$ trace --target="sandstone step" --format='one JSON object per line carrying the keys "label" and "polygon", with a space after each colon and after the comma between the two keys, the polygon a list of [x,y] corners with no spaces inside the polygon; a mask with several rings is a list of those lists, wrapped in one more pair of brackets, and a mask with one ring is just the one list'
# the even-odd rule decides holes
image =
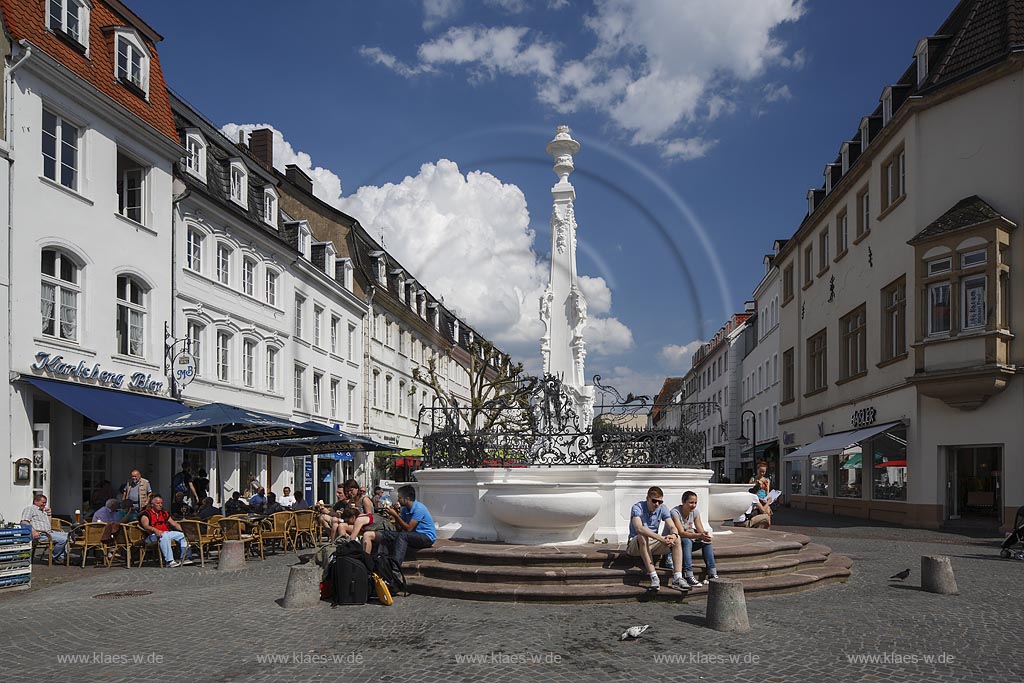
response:
{"label": "sandstone step", "polygon": [[[610,567],[569,565],[565,566],[542,565],[538,566],[506,565],[473,565],[435,560],[417,560],[405,563],[404,568],[407,575],[418,575],[432,578],[485,583],[560,584],[587,582],[592,583],[620,582],[634,585],[646,580],[646,573],[639,566],[614,565]],[[720,574],[732,578],[775,575],[792,572],[799,567],[825,563],[830,551],[822,546],[814,546],[789,555],[772,555],[748,559],[744,561],[715,562]],[[704,572],[704,564],[698,557],[694,557],[694,569],[698,575]],[[666,584],[671,575],[671,569],[658,569]]]}
{"label": "sandstone step", "polygon": [[[653,599],[660,601],[701,600],[706,598],[707,586],[700,586],[684,593],[664,587],[652,596],[644,587],[619,583],[599,584],[584,583],[580,584],[508,583],[493,583],[473,581],[455,581],[411,574],[408,584],[413,593],[466,600],[519,602],[606,602]],[[852,563],[847,557],[831,555],[823,564],[799,569],[787,574],[748,578],[740,578],[746,594],[751,597],[788,593],[811,589],[828,583],[845,582],[850,575]]]}

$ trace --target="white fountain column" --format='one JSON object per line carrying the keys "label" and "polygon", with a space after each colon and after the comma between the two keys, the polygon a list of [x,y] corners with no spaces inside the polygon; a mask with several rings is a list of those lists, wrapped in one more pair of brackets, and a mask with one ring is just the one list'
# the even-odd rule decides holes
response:
{"label": "white fountain column", "polygon": [[584,428],[589,426],[593,418],[594,386],[586,384],[585,365],[586,350],[583,335],[587,320],[587,304],[578,284],[576,261],[576,234],[577,226],[574,214],[575,191],[568,178],[574,169],[573,156],[579,152],[580,146],[570,135],[568,125],[557,126],[555,138],[548,144],[545,151],[555,159],[553,170],[560,180],[552,187],[553,205],[551,220],[550,276],[548,285],[540,300],[540,317],[546,329],[541,344],[544,371],[560,378],[575,400],[575,408]]}

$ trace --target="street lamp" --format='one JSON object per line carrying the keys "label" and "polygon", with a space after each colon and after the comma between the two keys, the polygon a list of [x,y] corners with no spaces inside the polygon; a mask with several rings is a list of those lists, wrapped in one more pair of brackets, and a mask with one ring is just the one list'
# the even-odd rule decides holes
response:
{"label": "street lamp", "polygon": [[756,448],[757,444],[756,435],[756,413],[750,409],[742,411],[741,416],[741,434],[738,440],[742,444],[746,444],[751,442],[743,433],[742,426],[744,417],[748,412],[752,418],[752,460],[756,455]]}

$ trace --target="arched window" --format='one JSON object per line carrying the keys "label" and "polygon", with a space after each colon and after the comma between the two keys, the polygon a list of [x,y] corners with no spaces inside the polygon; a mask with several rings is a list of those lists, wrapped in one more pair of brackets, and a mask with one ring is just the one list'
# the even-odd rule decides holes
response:
{"label": "arched window", "polygon": [[137,94],[148,99],[149,73],[149,52],[143,41],[133,30],[118,29],[116,33],[116,47],[115,78]]}
{"label": "arched window", "polygon": [[185,144],[186,154],[184,158],[185,169],[205,182],[206,178],[206,143],[202,134],[197,131],[188,131],[185,137]]}
{"label": "arched window", "polygon": [[140,357],[144,356],[144,348],[146,305],[145,306],[146,291],[143,285],[133,277],[126,275],[117,276],[117,308],[116,331],[118,354]]}
{"label": "arched window", "polygon": [[197,272],[201,272],[203,241],[203,233],[194,228],[190,228],[187,234],[186,257],[186,264],[189,269]]}
{"label": "arched window", "polygon": [[230,350],[231,334],[226,331],[218,331],[216,339],[216,355],[217,379],[223,382],[230,381]]}
{"label": "arched window", "polygon": [[264,189],[264,221],[268,224],[276,228],[278,224],[278,198],[276,192],[269,187]]}
{"label": "arched window", "polygon": [[244,165],[240,162],[232,162],[230,168],[230,196],[233,201],[247,208],[247,197],[248,193],[247,182],[247,174]]}
{"label": "arched window", "polygon": [[54,249],[44,249],[41,253],[41,302],[42,334],[67,340],[78,341],[77,321],[81,291],[79,265],[65,253]]}
{"label": "arched window", "polygon": [[49,4],[47,25],[52,31],[61,33],[84,47],[88,48],[89,25],[89,7],[84,0],[50,0]]}

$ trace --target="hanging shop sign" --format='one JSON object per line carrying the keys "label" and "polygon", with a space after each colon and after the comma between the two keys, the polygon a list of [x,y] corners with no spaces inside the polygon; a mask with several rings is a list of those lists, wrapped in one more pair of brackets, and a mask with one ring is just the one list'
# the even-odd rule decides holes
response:
{"label": "hanging shop sign", "polygon": [[180,352],[174,359],[172,366],[173,379],[175,383],[179,388],[183,388],[193,381],[197,374],[197,362],[195,356],[187,352]]}
{"label": "hanging shop sign", "polygon": [[36,361],[31,366],[32,370],[42,372],[52,377],[69,378],[96,383],[103,386],[153,394],[163,394],[165,382],[154,380],[151,374],[140,372],[130,374],[102,369],[100,363],[89,364],[85,361],[79,361],[76,365],[65,361],[63,355],[40,351],[35,354]]}
{"label": "hanging shop sign", "polygon": [[868,426],[876,422],[876,411],[874,407],[865,407],[854,412],[851,418],[851,424],[853,428],[858,428]]}

